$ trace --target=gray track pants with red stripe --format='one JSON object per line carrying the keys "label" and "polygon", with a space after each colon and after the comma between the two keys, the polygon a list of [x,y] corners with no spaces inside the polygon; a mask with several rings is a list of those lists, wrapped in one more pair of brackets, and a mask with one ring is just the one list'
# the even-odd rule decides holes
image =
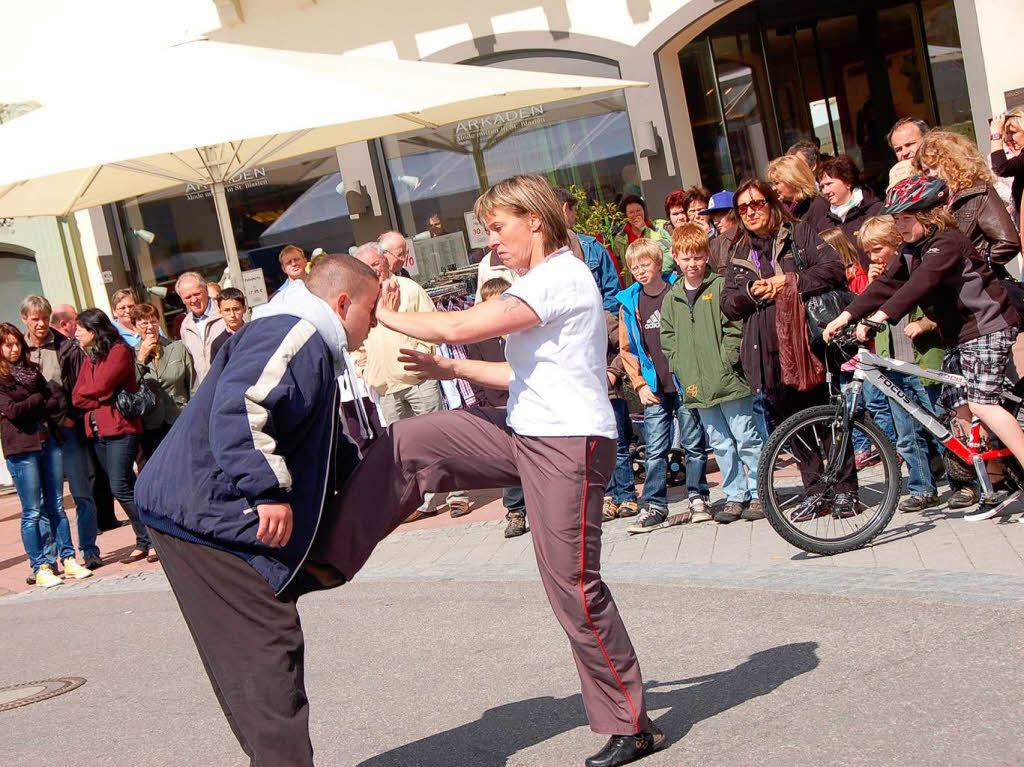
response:
{"label": "gray track pants with red stripe", "polygon": [[604,490],[615,463],[615,441],[599,437],[526,437],[517,435],[505,425],[506,411],[487,407],[425,415],[393,424],[370,449],[347,483],[340,507],[327,514],[311,555],[314,560],[330,563],[351,579],[368,558],[374,547],[422,503],[425,493],[522,485],[540,574],[553,611],[568,636],[581,679],[583,700],[592,730],[604,734],[630,734],[648,729],[639,663],[610,592],[600,577],[601,510]]}

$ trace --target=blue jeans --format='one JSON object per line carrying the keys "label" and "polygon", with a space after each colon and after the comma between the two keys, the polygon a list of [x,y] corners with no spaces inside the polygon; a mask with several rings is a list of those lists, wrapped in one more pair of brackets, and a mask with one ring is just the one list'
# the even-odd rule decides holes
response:
{"label": "blue jeans", "polygon": [[709,492],[706,481],[706,453],[704,446],[703,429],[697,416],[686,408],[680,408],[678,393],[660,393],[660,404],[644,406],[644,426],[646,450],[646,474],[641,501],[654,508],[667,509],[667,454],[671,444],[673,422],[678,418],[683,448],[686,458],[686,483],[689,497],[706,496]]}
{"label": "blue jeans", "polygon": [[83,555],[100,555],[100,549],[96,546],[97,530],[97,515],[96,506],[92,493],[92,484],[90,462],[86,444],[75,428],[64,427],[63,431],[64,443],[62,447],[64,473],[69,485],[76,509],[76,523],[79,548]]}
{"label": "blue jeans", "polygon": [[[63,473],[61,449],[54,439],[50,438],[42,446],[40,451],[17,454],[7,459],[7,466],[16,487],[22,507],[21,522],[21,538],[33,572],[44,564],[55,565],[58,552],[61,560],[75,555],[68,521],[63,509]],[[56,547],[52,553],[48,553],[44,533],[40,528],[41,519],[46,520],[56,540]]]}
{"label": "blue jeans", "polygon": [[[937,493],[929,462],[928,433],[907,411],[897,405],[891,408],[897,438],[896,445],[897,451],[907,464],[908,474],[908,491],[911,496],[931,496]],[[894,371],[886,371],[885,375],[895,384],[914,402],[926,410],[931,411],[930,401],[919,378]]]}
{"label": "blue jeans", "polygon": [[770,405],[764,394],[755,394],[753,397],[753,415],[758,433],[763,443],[767,442],[772,430],[772,426],[770,416]]}
{"label": "blue jeans", "polygon": [[138,435],[122,435],[113,437],[100,437],[95,440],[95,450],[98,458],[109,479],[112,493],[127,514],[136,536],[136,548],[146,551],[152,547],[147,528],[141,523],[134,499],[134,490],[136,477],[133,466],[138,446]]}
{"label": "blue jeans", "polygon": [[617,505],[627,501],[636,501],[637,497],[630,453],[630,445],[632,434],[632,429],[627,402],[622,399],[612,399],[611,404],[616,419],[617,437],[616,464],[605,493]]}
{"label": "blue jeans", "polygon": [[757,430],[752,395],[741,399],[724,402],[709,408],[696,409],[707,432],[722,476],[722,487],[727,501],[746,502],[757,495],[756,482],[759,458],[763,443]]}
{"label": "blue jeans", "polygon": [[704,427],[697,413],[694,409],[684,407],[679,404],[677,414],[677,422],[679,426],[682,449],[685,455],[686,465],[686,480],[688,497],[692,498],[698,496],[707,498],[710,492],[707,482],[706,471],[708,446],[704,431]]}
{"label": "blue jeans", "polygon": [[[892,415],[888,400],[878,388],[865,381],[862,390],[862,407],[866,408],[874,421],[895,445],[898,441]],[[855,430],[853,436],[855,453],[859,454],[870,450],[871,446],[866,436],[859,430]],[[842,371],[841,376],[843,391],[848,391],[853,381],[852,371]],[[886,375],[891,371],[885,371]]]}
{"label": "blue jeans", "polygon": [[503,505],[507,512],[521,512],[525,513],[525,502],[523,490],[521,486],[504,488],[502,495]]}

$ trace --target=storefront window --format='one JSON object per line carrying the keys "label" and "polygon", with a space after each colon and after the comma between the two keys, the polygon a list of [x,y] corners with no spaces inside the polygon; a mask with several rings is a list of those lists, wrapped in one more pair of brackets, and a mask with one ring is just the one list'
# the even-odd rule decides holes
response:
{"label": "storefront window", "polygon": [[296,244],[309,254],[318,247],[329,253],[346,252],[355,242],[349,218],[336,153],[333,149],[253,170],[246,179],[227,194],[228,206],[242,269],[262,267],[269,291],[275,289],[285,279],[279,268],[277,257],[284,244]]}
{"label": "storefront window", "polygon": [[[540,173],[554,185],[576,185],[597,200],[614,201],[624,194],[639,192],[639,181],[624,96],[620,92],[595,98],[528,107],[467,120],[432,130],[422,130],[385,138],[381,142],[402,232],[414,239],[414,247],[430,257],[418,261],[420,282],[435,276],[432,272],[450,265],[467,265],[474,250],[486,247],[486,237],[471,230],[473,202],[488,186],[516,174]],[[513,60],[492,58],[482,63],[550,71],[565,69],[564,57],[518,57]],[[583,60],[591,68],[583,73],[618,77],[617,68]],[[461,234],[461,238],[431,243],[431,234]],[[431,229],[430,222],[436,215],[441,226]]]}
{"label": "storefront window", "polygon": [[801,140],[818,140],[824,153],[835,154],[842,151],[841,133],[835,130],[838,123],[838,108],[834,97],[826,98],[822,84],[813,30],[809,25],[788,25],[764,29],[765,53],[781,133],[779,146],[784,150]]}
{"label": "storefront window", "polygon": [[[681,51],[680,62],[702,179],[711,188],[727,187],[744,176],[763,173],[765,162],[800,139],[818,140],[823,154],[851,154],[869,183],[883,189],[893,158],[885,137],[898,117],[916,117],[972,136],[971,114],[953,0],[906,0],[902,2],[866,2],[827,9],[814,0],[788,0],[784,3],[750,3],[726,16]],[[719,151],[725,144],[728,158]]]}
{"label": "storefront window", "polygon": [[[309,252],[318,246],[329,252],[346,252],[354,242],[335,151],[331,150],[248,170],[229,180],[226,191],[230,219],[242,270],[261,268],[270,293],[284,280],[276,258],[284,244],[294,243]],[[209,281],[224,283],[227,279],[227,265],[210,188],[190,184],[126,201],[118,206],[135,277],[143,290],[153,287],[168,289],[166,299],[152,293],[144,297],[163,311],[168,328],[183,308],[173,291],[174,281],[185,271],[197,271]]]}
{"label": "storefront window", "polygon": [[976,139],[971,110],[962,50],[954,6],[952,0],[922,0],[921,5],[929,62],[937,103],[938,123],[945,128],[963,133],[973,141]]}

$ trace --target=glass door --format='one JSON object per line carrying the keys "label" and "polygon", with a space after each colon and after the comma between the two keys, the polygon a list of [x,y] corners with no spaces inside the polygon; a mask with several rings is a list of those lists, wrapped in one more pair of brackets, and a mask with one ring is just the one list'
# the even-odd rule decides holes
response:
{"label": "glass door", "polygon": [[750,177],[762,176],[771,157],[781,152],[778,140],[766,64],[758,34],[742,33],[712,37],[711,43],[718,83],[718,91],[725,122],[734,171],[737,181]]}

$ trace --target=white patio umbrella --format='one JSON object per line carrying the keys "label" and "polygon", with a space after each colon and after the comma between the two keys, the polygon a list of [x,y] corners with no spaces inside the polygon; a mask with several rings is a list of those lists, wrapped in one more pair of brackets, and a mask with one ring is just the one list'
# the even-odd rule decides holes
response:
{"label": "white patio umbrella", "polygon": [[491,125],[530,116],[517,110],[543,103],[580,97],[647,84],[611,79],[399,60],[383,60],[250,47],[201,40],[162,50],[147,60],[127,62],[110,83],[109,97],[75,99],[43,105],[40,109],[0,126],[0,217],[59,215],[183,184],[208,185],[212,191],[232,282],[241,286],[241,274],[226,204],[225,182],[249,168],[323,149],[425,127],[431,128],[484,115]]}

